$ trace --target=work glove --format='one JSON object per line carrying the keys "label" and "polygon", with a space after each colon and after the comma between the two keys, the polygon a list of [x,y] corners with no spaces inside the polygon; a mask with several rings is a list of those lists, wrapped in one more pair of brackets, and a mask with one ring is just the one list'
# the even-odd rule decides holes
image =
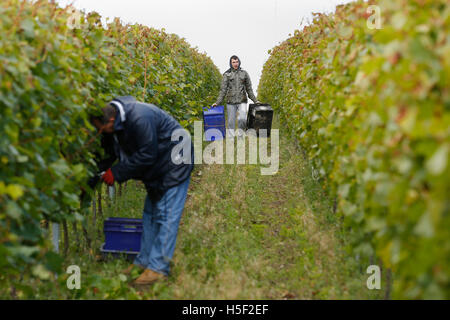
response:
{"label": "work glove", "polygon": [[109,168],[102,176],[101,178],[107,185],[112,186],[114,183],[114,177],[111,168]]}

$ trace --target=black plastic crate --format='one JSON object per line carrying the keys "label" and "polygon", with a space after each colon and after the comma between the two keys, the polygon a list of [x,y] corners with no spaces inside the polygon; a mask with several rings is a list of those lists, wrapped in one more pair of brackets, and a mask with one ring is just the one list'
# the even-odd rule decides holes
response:
{"label": "black plastic crate", "polygon": [[247,129],[254,129],[259,137],[259,129],[267,129],[267,135],[269,138],[272,125],[273,114],[273,110],[269,104],[250,104],[247,119]]}

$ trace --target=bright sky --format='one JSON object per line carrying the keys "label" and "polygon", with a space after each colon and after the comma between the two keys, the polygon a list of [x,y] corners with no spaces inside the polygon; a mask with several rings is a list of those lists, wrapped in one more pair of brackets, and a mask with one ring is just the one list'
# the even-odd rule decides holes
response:
{"label": "bright sky", "polygon": [[311,12],[333,12],[336,5],[351,2],[351,0],[157,0],[57,0],[63,5],[73,3],[76,8],[88,11],[96,11],[104,17],[120,17],[124,23],[138,23],[159,29],[163,28],[169,33],[174,33],[184,38],[194,47],[210,56],[222,73],[227,70],[230,56],[237,55],[242,61],[241,67],[249,73],[256,94],[257,88],[263,65],[270,55],[266,52],[289,37],[296,29],[300,29],[301,19],[311,19]]}

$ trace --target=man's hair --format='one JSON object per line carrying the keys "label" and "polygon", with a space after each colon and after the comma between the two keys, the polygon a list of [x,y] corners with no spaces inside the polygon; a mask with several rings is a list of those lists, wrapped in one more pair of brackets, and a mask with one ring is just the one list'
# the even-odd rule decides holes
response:
{"label": "man's hair", "polygon": [[113,117],[115,118],[117,113],[116,109],[113,105],[109,104],[108,104],[100,110],[102,110],[102,115],[92,115],[90,118],[91,122],[93,122],[93,120],[97,120],[104,124],[108,123],[110,118]]}
{"label": "man's hair", "polygon": [[232,60],[236,60],[240,61],[240,60],[236,55],[232,55],[234,56],[231,56],[230,61]]}

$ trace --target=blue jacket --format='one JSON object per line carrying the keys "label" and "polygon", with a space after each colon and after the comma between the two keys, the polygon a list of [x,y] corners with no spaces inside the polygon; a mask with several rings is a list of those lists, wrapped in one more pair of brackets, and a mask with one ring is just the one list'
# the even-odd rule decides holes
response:
{"label": "blue jacket", "polygon": [[180,142],[171,140],[173,131],[177,129],[183,129],[179,123],[170,115],[154,105],[138,102],[133,96],[116,97],[111,103],[117,108],[116,119],[114,126],[114,145],[115,155],[119,158],[119,162],[111,168],[115,180],[120,183],[132,179],[142,180],[152,201],[158,201],[166,190],[183,182],[190,176],[194,163],[194,153],[192,141],[188,141],[191,147],[191,160],[189,164],[176,164],[171,160],[172,148]]}

